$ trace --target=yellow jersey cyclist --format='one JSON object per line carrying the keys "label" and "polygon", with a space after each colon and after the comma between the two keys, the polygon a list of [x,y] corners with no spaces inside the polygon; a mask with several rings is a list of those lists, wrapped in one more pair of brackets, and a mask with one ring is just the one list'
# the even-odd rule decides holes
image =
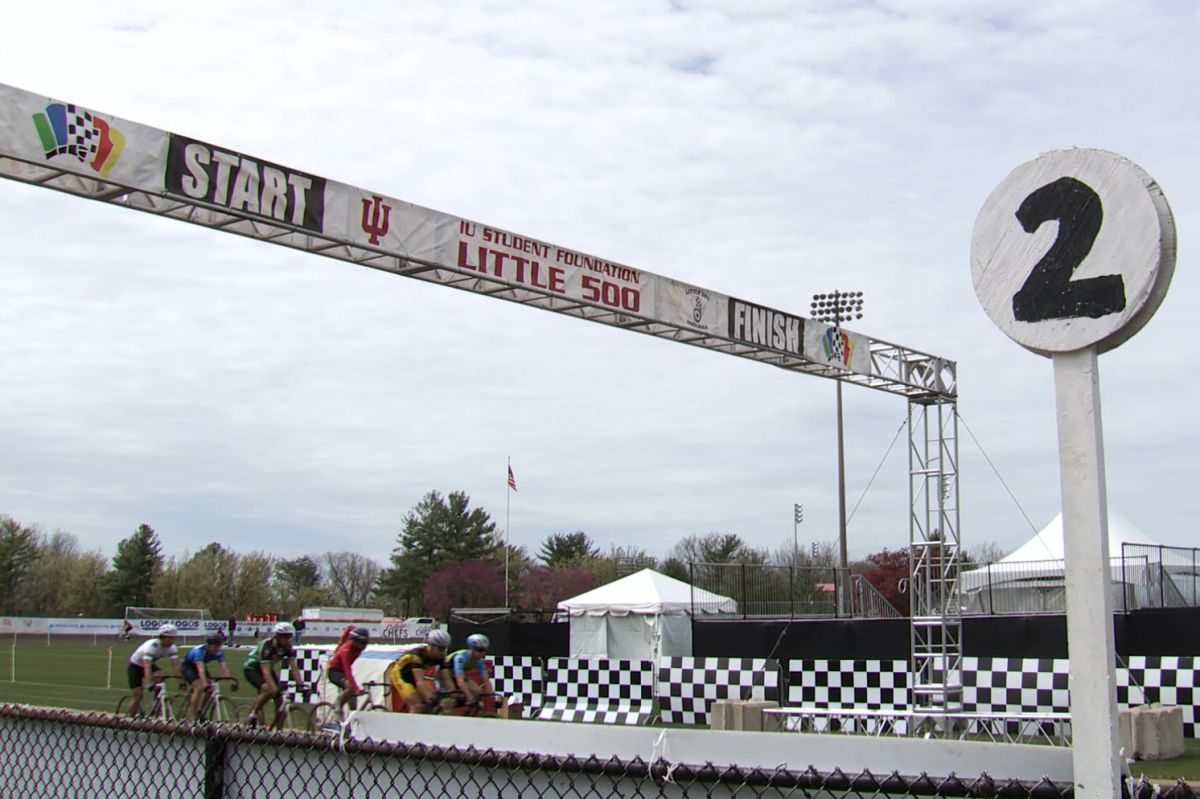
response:
{"label": "yellow jersey cyclist", "polygon": [[384,671],[393,690],[392,695],[393,710],[401,712],[426,713],[432,712],[442,685],[440,672],[446,667],[446,652],[451,642],[450,636],[445,630],[433,629],[427,635],[424,644],[403,654]]}
{"label": "yellow jersey cyclist", "polygon": [[204,644],[191,648],[185,656],[180,668],[181,675],[190,687],[191,695],[189,706],[189,718],[195,719],[199,712],[204,693],[208,686],[207,663],[218,662],[222,677],[231,678],[223,649],[223,637],[216,633],[207,636]]}
{"label": "yellow jersey cyclist", "polygon": [[295,631],[291,623],[283,622],[275,625],[272,630],[272,636],[261,642],[246,659],[243,666],[243,673],[246,680],[259,691],[251,706],[248,721],[251,726],[257,725],[260,710],[269,701],[274,701],[275,713],[272,729],[281,729],[286,716],[286,705],[283,701],[287,687],[279,676],[283,667],[290,664],[295,654],[292,644]]}
{"label": "yellow jersey cyclist", "polygon": [[127,670],[132,699],[129,706],[130,715],[140,714],[144,685],[162,679],[161,672],[156,661],[165,657],[170,659],[171,675],[179,677],[177,650],[174,642],[178,632],[174,624],[164,624],[159,628],[156,637],[148,639],[138,647],[130,657]]}

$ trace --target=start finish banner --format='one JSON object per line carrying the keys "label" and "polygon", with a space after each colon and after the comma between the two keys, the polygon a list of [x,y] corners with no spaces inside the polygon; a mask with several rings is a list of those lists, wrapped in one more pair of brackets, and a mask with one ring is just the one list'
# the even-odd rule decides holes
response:
{"label": "start finish banner", "polygon": [[168,132],[0,84],[0,170],[18,179],[44,165],[99,181],[95,193],[101,193],[109,183],[187,202],[407,260],[423,262],[445,272],[478,277],[590,307],[677,327],[866,375],[870,374],[869,342],[866,337],[581,252],[328,179],[221,146]]}

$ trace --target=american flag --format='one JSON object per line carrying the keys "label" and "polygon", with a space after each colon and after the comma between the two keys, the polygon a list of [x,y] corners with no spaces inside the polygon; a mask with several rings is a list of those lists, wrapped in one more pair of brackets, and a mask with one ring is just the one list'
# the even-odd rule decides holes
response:
{"label": "american flag", "polygon": [[509,465],[508,468],[507,480],[509,488],[514,491],[518,490],[514,474],[512,470],[511,465]]}

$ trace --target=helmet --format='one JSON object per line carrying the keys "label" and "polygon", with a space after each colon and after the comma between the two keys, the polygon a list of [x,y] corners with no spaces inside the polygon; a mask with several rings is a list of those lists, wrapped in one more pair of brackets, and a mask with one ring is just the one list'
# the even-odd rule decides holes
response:
{"label": "helmet", "polygon": [[366,645],[369,642],[370,634],[368,629],[361,627],[357,627],[349,632],[349,640]]}
{"label": "helmet", "polygon": [[178,632],[177,627],[172,624],[164,624],[158,629],[158,637],[167,636],[176,636]]}
{"label": "helmet", "polygon": [[215,644],[220,644],[224,642],[224,640],[221,635],[214,633],[208,635],[205,640],[206,644],[210,645]]}
{"label": "helmet", "polygon": [[272,635],[295,635],[295,628],[291,623],[285,622],[280,622],[275,625],[272,630]]}
{"label": "helmet", "polygon": [[427,644],[447,648],[451,643],[451,637],[446,631],[439,629],[433,629],[428,632],[425,641]]}
{"label": "helmet", "polygon": [[466,643],[469,648],[483,650],[487,650],[490,644],[489,640],[486,635],[478,633],[467,636]]}

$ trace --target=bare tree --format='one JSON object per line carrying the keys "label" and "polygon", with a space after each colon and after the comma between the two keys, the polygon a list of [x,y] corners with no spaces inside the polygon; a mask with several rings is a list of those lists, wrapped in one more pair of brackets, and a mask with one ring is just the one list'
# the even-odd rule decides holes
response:
{"label": "bare tree", "polygon": [[331,601],[343,607],[365,607],[370,600],[382,571],[382,566],[371,558],[352,552],[325,552],[320,559],[323,575],[323,582],[328,591]]}

